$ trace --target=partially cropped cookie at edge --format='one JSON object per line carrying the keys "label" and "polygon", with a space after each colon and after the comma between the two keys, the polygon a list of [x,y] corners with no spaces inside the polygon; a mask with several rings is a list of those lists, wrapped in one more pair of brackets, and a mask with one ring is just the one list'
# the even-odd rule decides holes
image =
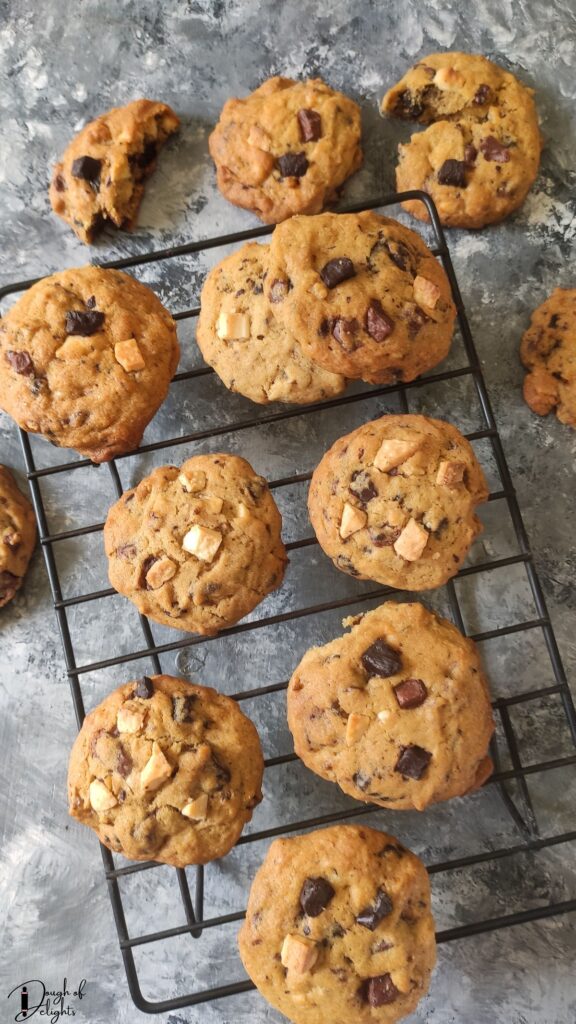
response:
{"label": "partially cropped cookie at edge", "polygon": [[[503,220],[522,204],[538,173],[541,149],[541,139],[532,90],[520,83],[514,75],[480,55],[448,52],[424,56],[384,97],[381,110],[386,114],[430,126],[423,131],[414,133],[407,144],[400,144],[396,180],[398,191],[420,189],[431,194],[443,225],[476,229]],[[428,215],[423,202],[410,200],[403,205],[415,217],[427,221]]]}
{"label": "partially cropped cookie at edge", "polygon": [[494,726],[487,682],[475,644],[463,636],[453,624],[427,610],[420,604],[387,602],[368,613],[345,621],[352,631],[306,653],[291,677],[288,690],[288,718],[296,753],[313,772],[337,784],[352,797],[396,810],[424,809],[429,804],[463,795],[483,784],[493,769],[487,750]]}
{"label": "partially cropped cookie at edge", "polygon": [[277,223],[297,213],[317,213],[334,198],[344,182],[362,163],[360,110],[356,103],[318,79],[298,81],[277,76],[266,81],[245,99],[232,98],[225,103],[218,122],[209,139],[210,153],[216,165],[218,187],[224,196],[236,205],[252,211],[266,223]]}
{"label": "partially cropped cookie at edge", "polygon": [[239,951],[245,968],[264,998],[296,1024],[394,1024],[412,1011],[427,992],[436,957],[434,923],[430,907],[430,883],[424,864],[393,837],[365,826],[339,825],[291,838],[276,839],[271,845],[251,887],[245,920],[239,934]]}
{"label": "partially cropped cookie at edge", "polygon": [[368,210],[357,214],[326,213],[313,217],[295,217],[278,226],[273,233],[265,291],[270,301],[275,301],[274,311],[300,343],[307,356],[329,371],[375,383],[409,382],[439,363],[449,352],[456,313],[447,276],[420,236],[396,221]]}
{"label": "partially cropped cookie at edge", "polygon": [[234,701],[214,690],[166,675],[139,678],[118,688],[87,715],[71,752],[68,777],[69,811],[74,818],[93,829],[104,846],[133,860],[154,860],[179,867],[205,863],[223,856],[233,847],[262,797],[263,759],[257,730]]}
{"label": "partially cropped cookie at edge", "polygon": [[524,399],[532,410],[543,417],[553,411],[561,423],[576,428],[576,289],[557,289],[532,313],[530,325],[523,336],[520,348],[521,360],[528,372],[523,385]]}
{"label": "partially cropped cookie at edge", "polygon": [[96,462],[103,462],[137,447],[148,424],[164,400],[180,357],[175,322],[152,290],[130,276],[119,271],[87,266],[67,270],[40,280],[25,293],[0,322],[0,406],[27,432],[38,433],[60,447],[72,448]]}
{"label": "partially cropped cookie at edge", "polygon": [[121,107],[111,109],[86,125],[70,142],[61,159],[55,166],[50,186],[50,201],[54,212],[68,223],[82,242],[91,243],[107,222],[124,229],[133,228],[143,194],[145,181],[155,169],[159,151],[170,136],[177,132],[180,122],[174,111],[166,104],[141,98]]}
{"label": "partially cropped cookie at edge", "polygon": [[126,492],[109,511],[104,530],[105,550],[109,560],[109,576],[112,587],[132,601],[140,611],[161,624],[196,633],[214,635],[245,616],[282,583],[287,559],[281,536],[281,517],[265,479],[256,474],[248,462],[235,455],[219,453],[191,457],[180,468],[173,466],[158,467],[136,487]]}
{"label": "partially cropped cookie at edge", "polygon": [[411,591],[425,590],[440,586],[457,573],[482,526],[475,512],[476,506],[487,499],[489,492],[483,473],[470,444],[455,427],[446,422],[417,415],[386,415],[362,426],[338,440],[324,456],[312,476],[308,500],[310,518],[320,545],[338,568],[352,576]]}
{"label": "partially cropped cookie at edge", "polygon": [[33,510],[29,500],[19,489],[13,476],[6,466],[0,465],[0,609],[11,601],[22,585],[36,541],[36,524]]}
{"label": "partially cropped cookie at edge", "polygon": [[347,384],[346,377],[325,370],[306,355],[296,337],[274,312],[284,293],[281,287],[266,288],[269,246],[250,242],[219,263],[209,274],[202,289],[200,315],[197,326],[197,342],[207,363],[213,367],[227,388],[259,403],[277,401],[289,403],[312,403],[342,394]]}

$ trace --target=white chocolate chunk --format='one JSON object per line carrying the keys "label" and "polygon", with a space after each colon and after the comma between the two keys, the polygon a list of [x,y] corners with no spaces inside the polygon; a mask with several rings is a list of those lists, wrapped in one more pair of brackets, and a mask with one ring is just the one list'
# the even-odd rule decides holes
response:
{"label": "white chocolate chunk", "polygon": [[55,351],[55,356],[60,359],[72,359],[81,358],[91,352],[94,347],[90,337],[71,336]]}
{"label": "white chocolate chunk", "polygon": [[310,287],[309,292],[317,298],[322,300],[326,298],[328,294],[328,289],[319,279]]}
{"label": "white chocolate chunk", "polygon": [[377,713],[377,717],[379,721],[383,723],[387,721],[390,717],[391,712],[387,709],[383,709]]}
{"label": "white chocolate chunk", "polygon": [[146,364],[136,341],[133,337],[115,344],[114,349],[115,358],[125,371],[129,373],[138,371],[144,369]]}
{"label": "white chocolate chunk", "polygon": [[344,506],[339,530],[341,538],[345,539],[361,529],[367,524],[367,516],[366,512],[347,502]]}
{"label": "white chocolate chunk", "polygon": [[177,564],[166,555],[153,563],[146,575],[146,582],[149,588],[153,590],[157,589],[174,577],[177,571]]}
{"label": "white chocolate chunk", "polygon": [[246,519],[250,518],[251,512],[244,502],[239,502],[238,509],[238,518],[242,519]]}
{"label": "white chocolate chunk", "polygon": [[414,519],[410,519],[395,542],[394,547],[396,553],[407,561],[415,561],[420,558],[427,544],[429,533],[418,523]]}
{"label": "white chocolate chunk", "polygon": [[195,799],[186,804],[182,809],[181,814],[192,820],[201,820],[207,818],[208,804],[208,795],[204,793]]}
{"label": "white chocolate chunk", "polygon": [[281,963],[287,970],[297,974],[303,974],[311,970],[318,958],[318,950],[316,944],[297,935],[287,934],[284,940],[281,951]]}
{"label": "white chocolate chunk", "polygon": [[438,301],[441,296],[441,290],[437,285],[423,276],[417,275],[413,281],[414,298],[416,303],[434,309]]}
{"label": "white chocolate chunk", "polygon": [[443,90],[460,87],[464,84],[465,80],[462,74],[453,67],[441,67],[436,72],[433,81],[436,86]]}
{"label": "white chocolate chunk", "polygon": [[89,790],[89,797],[90,803],[93,809],[98,812],[108,810],[115,806],[118,803],[116,798],[101,780],[95,779],[90,783]]}
{"label": "white chocolate chunk", "polygon": [[154,740],[151,756],[142,770],[140,775],[141,785],[143,790],[152,790],[156,789],[169,779],[173,770],[158,743]]}
{"label": "white chocolate chunk", "polygon": [[271,148],[271,137],[268,132],[259,125],[252,125],[248,135],[248,141],[249,145],[254,146],[267,152],[269,152]]}
{"label": "white chocolate chunk", "polygon": [[362,714],[353,713],[349,715],[346,728],[346,744],[349,746],[354,745],[366,732],[370,724],[370,718]]}
{"label": "white chocolate chunk", "polygon": [[186,534],[183,539],[182,546],[184,550],[205,562],[211,562],[215,556],[222,542],[222,536],[220,532],[198,524],[194,524]]}
{"label": "white chocolate chunk", "polygon": [[223,505],[223,499],[216,497],[202,497],[194,500],[193,511],[199,513],[204,512],[208,514],[218,514],[222,511]]}
{"label": "white chocolate chunk", "polygon": [[179,474],[178,481],[188,493],[196,493],[203,490],[206,485],[206,474],[202,471],[193,471],[185,473],[183,472]]}
{"label": "white chocolate chunk", "polygon": [[218,318],[216,326],[216,334],[223,340],[244,340],[250,338],[250,319],[247,314],[221,312]]}
{"label": "white chocolate chunk", "polygon": [[436,480],[436,484],[452,487],[461,482],[462,482],[466,468],[466,463],[459,461],[442,461],[439,466]]}
{"label": "white chocolate chunk", "polygon": [[117,728],[120,733],[126,733],[133,734],[137,733],[142,729],[145,717],[144,713],[139,711],[122,706],[119,710],[117,716]]}
{"label": "white chocolate chunk", "polygon": [[387,473],[390,469],[395,468],[412,456],[418,449],[420,445],[420,440],[407,441],[398,439],[388,439],[383,441],[373,461],[373,465],[379,470]]}

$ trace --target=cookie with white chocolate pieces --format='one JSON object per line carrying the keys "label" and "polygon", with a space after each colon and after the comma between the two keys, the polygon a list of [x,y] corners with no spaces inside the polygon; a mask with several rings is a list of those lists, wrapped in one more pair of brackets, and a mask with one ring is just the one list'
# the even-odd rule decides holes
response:
{"label": "cookie with white chocolate pieces", "polygon": [[118,688],[86,717],[71,752],[68,777],[69,811],[74,818],[93,829],[104,846],[133,860],[154,860],[178,867],[205,863],[223,856],[232,848],[262,797],[263,759],[258,734],[252,722],[241,712],[236,702],[214,690],[164,674],[135,680]]}
{"label": "cookie with white chocolate pieces", "polygon": [[[398,191],[419,189],[428,193],[434,201],[442,223],[447,226],[478,228],[501,221],[522,204],[538,173],[541,145],[537,114],[531,90],[520,83],[516,77],[482,56],[456,52],[446,52],[423,57],[384,97],[381,110],[386,114],[430,126],[420,133],[414,133],[408,143],[400,145],[396,181]],[[418,200],[408,200],[403,206],[415,217],[428,221],[426,207]]]}
{"label": "cookie with white chocolate pieces", "polygon": [[109,575],[112,586],[136,605],[139,611],[164,625],[201,634],[215,634],[244,617],[282,582],[287,559],[281,536],[281,517],[265,480],[258,476],[247,461],[234,455],[219,453],[191,457],[179,468],[171,466],[158,467],[136,487],[126,492],[109,511],[104,530],[105,550],[109,560]]}
{"label": "cookie with white chocolate pieces", "polygon": [[476,506],[487,499],[489,492],[483,473],[470,444],[455,427],[446,422],[417,415],[386,415],[362,426],[338,440],[324,456],[312,476],[308,500],[310,518],[320,545],[338,568],[352,576],[411,591],[427,590],[441,585],[458,572],[474,539],[483,527],[475,513]]}
{"label": "cookie with white chocolate pieces", "polygon": [[166,104],[145,99],[141,99],[109,111],[89,123],[72,139],[54,170],[50,187],[50,201],[54,212],[67,222],[81,241],[89,244],[107,222],[119,228],[129,228],[134,225],[144,190],[145,181],[155,169],[158,153],[169,137],[178,130],[180,121],[173,110]]}
{"label": "cookie with white chocolate pieces", "polygon": [[0,608],[7,604],[15,595],[22,585],[36,541],[36,527],[34,513],[29,500],[19,489],[13,476],[6,466],[0,465]]}
{"label": "cookie with white chocolate pieces", "polygon": [[231,98],[225,103],[218,122],[209,139],[209,149],[216,166],[218,187],[227,200],[236,205],[252,211],[266,223],[277,223],[295,214],[317,213],[334,198],[346,179],[362,164],[360,108],[352,100],[327,86],[320,78],[302,81],[276,76],[266,81],[245,99]]}
{"label": "cookie with white chocolate pieces", "polygon": [[394,1024],[412,1011],[427,990],[436,959],[434,923],[430,907],[430,886],[426,869],[420,860],[392,837],[369,827],[339,825],[295,837],[274,840],[251,886],[245,921],[239,934],[239,951],[245,968],[264,998],[296,1024]]}
{"label": "cookie with white chocolate pieces", "polygon": [[453,624],[433,614],[420,604],[387,602],[360,617],[345,621],[344,625],[352,624],[351,632],[306,653],[293,674],[288,687],[288,720],[297,754],[313,772],[335,783],[354,798],[397,810],[422,810],[430,804],[466,794],[481,785],[493,770],[487,750],[494,726],[487,681],[474,643],[463,636]]}
{"label": "cookie with white chocolate pieces", "polygon": [[557,289],[533,312],[530,324],[521,341],[520,354],[522,362],[528,371],[523,388],[524,399],[532,410],[542,417],[553,411],[561,422],[576,429],[576,289]]}
{"label": "cookie with white chocolate pieces", "polygon": [[0,406],[26,431],[41,434],[59,447],[72,448],[98,464],[137,447],[146,426],[164,400],[180,357],[175,322],[154,293],[142,283],[119,271],[87,266],[66,270],[40,280],[25,293],[0,321]]}
{"label": "cookie with white chocolate pieces", "polygon": [[448,353],[452,339],[455,311],[447,275],[419,235],[397,222],[368,210],[357,214],[323,214],[313,217],[296,217],[278,226],[273,234],[265,289],[270,300],[277,293],[276,314],[297,338],[305,353],[326,370],[374,383],[409,382],[438,364]]}

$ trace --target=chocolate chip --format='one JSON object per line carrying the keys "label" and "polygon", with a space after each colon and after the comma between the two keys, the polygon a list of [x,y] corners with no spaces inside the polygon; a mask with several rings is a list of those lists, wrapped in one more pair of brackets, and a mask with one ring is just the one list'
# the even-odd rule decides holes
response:
{"label": "chocolate chip", "polygon": [[475,162],[478,154],[475,146],[471,144],[465,146],[464,154],[465,162],[468,167],[472,166]]}
{"label": "chocolate chip", "polygon": [[361,655],[361,661],[364,668],[371,677],[375,676],[384,678],[392,676],[399,672],[402,666],[402,659],[399,651],[391,647],[382,639],[378,639]]}
{"label": "chocolate chip", "polygon": [[335,891],[331,884],[323,877],[309,877],[305,881],[302,887],[299,899],[300,905],[304,913],[310,917],[317,917],[324,911],[334,896]]}
{"label": "chocolate chip", "polygon": [[492,100],[492,89],[486,84],[481,84],[476,91],[473,100],[473,105],[482,105]]}
{"label": "chocolate chip", "polygon": [[372,777],[365,774],[361,772],[353,773],[352,781],[357,788],[364,792],[368,789],[372,781]]}
{"label": "chocolate chip", "polygon": [[417,745],[410,745],[402,748],[394,770],[399,773],[408,778],[419,780],[425,772],[432,757],[431,753]]}
{"label": "chocolate chip", "polygon": [[428,695],[427,687],[422,680],[414,678],[410,678],[403,681],[399,684],[393,687],[394,693],[399,707],[403,709],[412,709],[418,707],[423,704]]}
{"label": "chocolate chip", "polygon": [[467,183],[466,182],[465,174],[466,162],[453,159],[448,159],[443,163],[438,172],[437,177],[439,183],[450,186],[465,188]]}
{"label": "chocolate chip", "polygon": [[406,321],[410,337],[415,337],[426,323],[431,320],[422,309],[416,304],[409,303],[404,307],[403,317]]}
{"label": "chocolate chip", "polygon": [[96,305],[96,299],[94,295],[91,295],[85,302],[85,306],[89,309],[94,309]]}
{"label": "chocolate chip", "polygon": [[393,321],[387,316],[378,300],[372,300],[366,312],[366,331],[375,341],[380,342],[384,341],[392,332],[394,328]]}
{"label": "chocolate chip", "polygon": [[333,320],[332,334],[335,339],[347,353],[355,350],[358,346],[356,338],[360,325],[356,319],[348,319],[340,317]]}
{"label": "chocolate chip", "polygon": [[271,285],[269,293],[269,299],[271,303],[276,304],[282,302],[290,289],[291,285],[289,281],[279,279],[275,279]]}
{"label": "chocolate chip", "polygon": [[418,101],[410,90],[405,90],[398,96],[395,107],[395,113],[400,117],[412,119],[417,119],[423,112],[423,105]]}
{"label": "chocolate chip", "polygon": [[363,983],[360,989],[361,998],[371,1006],[375,1008],[392,1003],[398,998],[400,992],[393,982],[390,973],[385,974],[368,979]]}
{"label": "chocolate chip", "polygon": [[343,937],[346,931],[344,927],[338,922],[335,922],[332,928],[332,938],[338,938]]}
{"label": "chocolate chip", "polygon": [[57,192],[61,192],[65,191],[66,187],[64,179],[61,174],[57,174],[54,178],[54,186]]}
{"label": "chocolate chip", "polygon": [[356,275],[356,273],[353,262],[347,257],[339,257],[331,260],[324,265],[319,273],[324,284],[327,288],[332,289],[344,281]]}
{"label": "chocolate chip", "polygon": [[129,157],[129,161],[132,166],[136,166],[143,169],[149,166],[155,159],[157,155],[157,145],[155,141],[150,140],[144,146],[140,153],[132,154]]}
{"label": "chocolate chip", "polygon": [[350,492],[362,502],[367,503],[378,495],[378,492],[369,473],[365,470],[357,470],[352,475],[349,487]]}
{"label": "chocolate chip", "polygon": [[[383,531],[369,529],[369,535],[372,542],[375,547],[383,547],[392,546],[401,534],[401,528],[390,528]],[[391,470],[388,475],[393,475]]]}
{"label": "chocolate chip", "polygon": [[152,681],[149,677],[144,676],[137,681],[132,696],[144,699],[150,699],[154,694],[154,685]]}
{"label": "chocolate chip", "polygon": [[296,153],[288,152],[277,158],[277,165],[282,177],[300,177],[304,175],[308,169],[309,163],[304,152]]}
{"label": "chocolate chip", "polygon": [[229,770],[212,754],[212,766],[215,777],[215,791],[221,791],[230,782],[231,774]]}
{"label": "chocolate chip", "polygon": [[95,191],[98,191],[100,185],[101,161],[87,155],[84,155],[74,160],[71,169],[72,176],[78,179],[87,181]]}
{"label": "chocolate chip", "polygon": [[15,351],[9,349],[6,353],[6,359],[17,374],[28,376],[33,376],[35,371],[33,362],[29,353],[25,350]]}
{"label": "chocolate chip", "polygon": [[378,924],[387,916],[392,912],[393,906],[391,899],[384,890],[379,889],[372,905],[363,909],[356,918],[357,923],[371,931],[374,931]]}
{"label": "chocolate chip", "polygon": [[481,140],[479,144],[481,152],[486,160],[498,163],[504,163],[510,161],[510,153],[508,148],[502,144],[493,136],[488,136]]}
{"label": "chocolate chip", "polygon": [[143,590],[149,590],[153,589],[147,585],[146,578],[149,571],[158,559],[158,555],[148,555],[148,558],[145,558],[140,568],[140,574],[138,578],[138,585]]}
{"label": "chocolate chip", "polygon": [[66,313],[65,318],[66,334],[71,335],[89,336],[100,330],[105,318],[105,314],[99,311],[91,310],[87,312],[72,310]]}
{"label": "chocolate chip", "polygon": [[132,758],[126,751],[122,745],[119,745],[116,767],[119,774],[124,778],[128,776],[132,770],[133,764]]}
{"label": "chocolate chip", "polygon": [[307,109],[303,108],[298,111],[297,116],[300,132],[300,137],[302,142],[316,141],[320,138],[322,133],[321,118],[320,114],[312,109]]}
{"label": "chocolate chip", "polygon": [[557,327],[559,323],[559,318],[560,320],[559,314],[556,313],[551,316],[549,320],[548,327],[553,329]]}
{"label": "chocolate chip", "polygon": [[180,723],[187,723],[193,720],[192,710],[196,699],[196,695],[178,695],[172,697],[172,717],[175,722]]}
{"label": "chocolate chip", "polygon": [[412,271],[412,263],[411,252],[403,242],[392,240],[382,240],[374,245],[371,251],[371,256],[376,251],[383,249],[399,269],[404,270],[408,269]]}

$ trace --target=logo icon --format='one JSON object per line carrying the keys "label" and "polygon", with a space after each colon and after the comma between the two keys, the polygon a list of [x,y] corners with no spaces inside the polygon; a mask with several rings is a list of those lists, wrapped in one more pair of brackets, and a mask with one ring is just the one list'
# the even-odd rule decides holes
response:
{"label": "logo icon", "polygon": [[61,988],[49,990],[44,982],[39,979],[29,979],[15,986],[8,994],[8,1000],[12,997],[19,1000],[20,1008],[12,1019],[18,1024],[24,1021],[28,1021],[37,1014],[42,1017],[47,1017],[51,1024],[57,1024],[62,1017],[76,1016],[77,1010],[74,1006],[74,1002],[82,1000],[85,996],[86,979],[82,979],[76,988],[68,989],[68,980],[64,978]]}

